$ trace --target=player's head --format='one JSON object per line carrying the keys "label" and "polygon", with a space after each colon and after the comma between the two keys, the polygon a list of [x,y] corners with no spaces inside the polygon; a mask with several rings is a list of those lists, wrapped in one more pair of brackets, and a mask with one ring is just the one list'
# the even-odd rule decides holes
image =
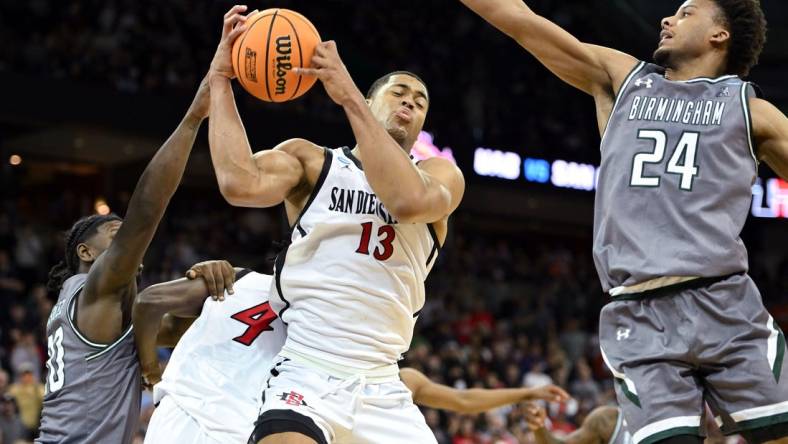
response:
{"label": "player's head", "polygon": [[94,215],[79,219],[65,235],[65,258],[52,268],[49,274],[48,288],[53,291],[58,291],[65,280],[78,273],[82,264],[89,266],[109,247],[122,222],[121,218],[114,214],[107,215]]}
{"label": "player's head", "polygon": [[407,71],[396,71],[385,75],[374,82],[368,92],[366,98],[373,113],[377,119],[394,139],[406,150],[410,150],[416,140],[423,126],[429,106],[429,97],[425,82],[415,74]]}
{"label": "player's head", "polygon": [[692,60],[711,52],[719,53],[724,64],[723,69],[725,73],[746,76],[752,67],[756,65],[766,39],[766,22],[759,0],[686,0],[674,15],[663,19],[659,45],[654,54],[655,61],[661,65],[670,68],[676,68],[686,61]]}

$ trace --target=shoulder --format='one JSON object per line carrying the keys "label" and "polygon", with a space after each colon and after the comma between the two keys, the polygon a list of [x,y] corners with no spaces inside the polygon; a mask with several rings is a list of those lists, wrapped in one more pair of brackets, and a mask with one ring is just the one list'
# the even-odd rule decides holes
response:
{"label": "shoulder", "polygon": [[462,172],[456,164],[446,159],[439,157],[434,157],[419,162],[417,165],[418,168],[440,179],[457,181],[464,184],[464,177]]}
{"label": "shoulder", "polygon": [[767,138],[778,133],[779,127],[786,122],[786,116],[775,106],[766,100],[755,97],[748,98],[748,103],[752,121],[752,127],[756,139],[762,139]]}
{"label": "shoulder", "polygon": [[594,409],[585,420],[583,426],[595,431],[603,441],[607,441],[613,435],[618,420],[619,410],[617,407],[609,406],[604,406]]}
{"label": "shoulder", "polygon": [[608,74],[614,94],[617,94],[619,89],[626,79],[641,63],[638,59],[624,52],[607,47],[590,44],[587,45],[596,55],[605,70]]}
{"label": "shoulder", "polygon": [[284,141],[272,149],[274,150],[284,152],[296,157],[300,160],[310,160],[316,158],[324,158],[324,148],[308,140],[299,138],[294,138]]}

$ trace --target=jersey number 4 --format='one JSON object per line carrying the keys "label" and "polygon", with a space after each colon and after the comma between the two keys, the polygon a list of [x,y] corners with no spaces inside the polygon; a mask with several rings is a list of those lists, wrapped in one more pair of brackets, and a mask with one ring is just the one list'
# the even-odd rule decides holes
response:
{"label": "jersey number 4", "polygon": [[272,331],[273,329],[270,325],[277,317],[267,301],[265,302],[232,315],[231,318],[242,323],[247,325],[248,327],[243,334],[237,337],[233,338],[233,340],[249,347],[261,333],[265,331]]}
{"label": "jersey number 4", "polygon": [[[700,134],[696,132],[683,132],[681,137],[669,160],[665,172],[680,176],[679,188],[686,191],[691,191],[694,179],[699,170],[696,162],[698,142]],[[652,140],[655,144],[652,153],[645,152],[636,154],[633,159],[631,180],[630,185],[634,187],[659,187],[661,177],[644,175],[644,165],[661,163],[666,154],[667,134],[661,130],[645,130],[641,129],[638,133],[638,139]]]}
{"label": "jersey number 4", "polygon": [[[381,225],[377,231],[379,246],[374,249],[373,256],[376,260],[384,261],[388,259],[392,256],[394,248],[393,243],[396,236],[396,232],[393,226],[389,225]],[[355,253],[370,255],[369,248],[373,226],[372,222],[361,223],[362,229],[362,233],[359,245]]]}

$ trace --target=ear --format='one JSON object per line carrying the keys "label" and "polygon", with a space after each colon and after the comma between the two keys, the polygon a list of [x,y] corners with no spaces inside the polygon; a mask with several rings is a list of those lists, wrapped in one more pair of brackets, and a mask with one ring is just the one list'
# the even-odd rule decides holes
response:
{"label": "ear", "polygon": [[88,245],[84,243],[79,243],[76,248],[79,259],[84,262],[91,263],[95,260],[95,256],[93,251]]}
{"label": "ear", "polygon": [[730,37],[730,32],[724,28],[720,27],[714,27],[712,30],[712,34],[710,38],[710,43],[717,45],[721,45],[729,41]]}

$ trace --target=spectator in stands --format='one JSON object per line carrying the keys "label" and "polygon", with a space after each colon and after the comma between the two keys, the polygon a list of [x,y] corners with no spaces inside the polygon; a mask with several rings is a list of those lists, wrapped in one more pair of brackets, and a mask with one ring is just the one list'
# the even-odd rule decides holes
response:
{"label": "spectator in stands", "polygon": [[20,441],[25,441],[28,437],[28,431],[22,422],[19,416],[17,406],[14,397],[8,394],[0,395],[0,444],[15,444]]}
{"label": "spectator in stands", "polygon": [[44,385],[39,382],[35,379],[32,364],[26,363],[21,366],[16,370],[20,372],[17,381],[9,387],[8,393],[15,399],[21,420],[27,430],[27,435],[29,439],[37,434],[44,394]]}

